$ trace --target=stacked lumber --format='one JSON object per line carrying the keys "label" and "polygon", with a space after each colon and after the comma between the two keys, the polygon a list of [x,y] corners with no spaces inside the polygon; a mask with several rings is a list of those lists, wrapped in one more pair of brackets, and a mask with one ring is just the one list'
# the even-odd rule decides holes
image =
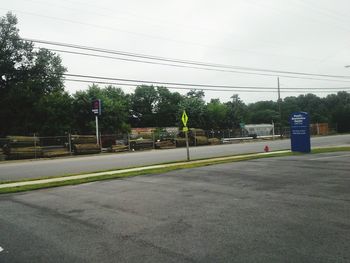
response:
{"label": "stacked lumber", "polygon": [[197,136],[195,137],[200,136],[206,136],[205,131],[202,129],[191,128],[190,131],[190,136]]}
{"label": "stacked lumber", "polygon": [[176,141],[176,147],[182,147],[186,146],[186,139],[181,137],[177,137],[175,143]]}
{"label": "stacked lumber", "polygon": [[14,147],[6,145],[7,146],[4,146],[3,150],[6,155],[6,159],[11,160],[20,159],[24,159],[39,158],[43,156],[43,151],[42,147],[39,146],[35,147]]}
{"label": "stacked lumber", "polygon": [[86,144],[74,144],[73,147],[74,154],[80,155],[83,154],[89,154],[100,153],[101,151],[100,146],[98,144],[88,143]]}
{"label": "stacked lumber", "polygon": [[208,143],[208,137],[204,136],[196,136],[195,138],[196,142],[196,146],[203,145],[207,145]]}
{"label": "stacked lumber", "polygon": [[[15,136],[6,136],[6,143],[3,144],[2,150],[8,160],[23,159],[40,158],[44,157],[48,158],[51,157],[66,156],[70,154],[66,147],[64,145],[48,146],[41,146],[42,142],[40,141],[39,137]],[[4,158],[0,154],[0,159]]]}
{"label": "stacked lumber", "polygon": [[96,142],[96,136],[92,135],[73,135],[71,136],[72,148],[73,152],[77,155],[88,154],[93,154],[102,152],[100,147]]}
{"label": "stacked lumber", "polygon": [[43,157],[46,158],[57,157],[66,156],[70,155],[70,153],[66,147],[60,146],[56,146],[58,147],[42,147],[43,153]]}
{"label": "stacked lumber", "polygon": [[0,161],[4,161],[6,159],[6,155],[4,154],[2,149],[0,149]]}
{"label": "stacked lumber", "polygon": [[7,143],[5,144],[10,145],[11,148],[16,148],[33,147],[40,144],[39,143],[39,139],[38,137],[22,136],[8,136],[6,137]]}
{"label": "stacked lumber", "polygon": [[176,145],[173,140],[166,140],[162,141],[159,141],[155,143],[155,147],[158,149],[168,149],[175,148],[176,146]]}
{"label": "stacked lumber", "polygon": [[153,132],[139,132],[138,136],[142,138],[143,139],[153,139]]}
{"label": "stacked lumber", "polygon": [[72,144],[96,144],[96,136],[90,135],[72,135],[71,138]]}
{"label": "stacked lumber", "polygon": [[121,152],[128,151],[129,149],[127,145],[123,145],[119,144],[117,145],[112,145],[109,149],[110,152]]}
{"label": "stacked lumber", "polygon": [[134,140],[130,140],[130,148],[133,150],[150,149],[154,148],[153,147],[153,143],[154,143],[152,139],[146,139],[141,138]]}
{"label": "stacked lumber", "polygon": [[209,144],[212,145],[216,145],[221,144],[221,143],[220,139],[216,138],[209,138],[208,141]]}
{"label": "stacked lumber", "polygon": [[6,138],[6,142],[3,146],[3,152],[6,156],[6,159],[11,160],[17,159],[38,158],[42,157],[42,147],[39,146],[39,138],[37,137],[21,136],[7,136]]}

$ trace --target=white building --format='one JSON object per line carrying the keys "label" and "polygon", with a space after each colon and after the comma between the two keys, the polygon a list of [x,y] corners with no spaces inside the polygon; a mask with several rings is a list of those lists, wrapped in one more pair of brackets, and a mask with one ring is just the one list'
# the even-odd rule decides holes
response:
{"label": "white building", "polygon": [[249,135],[253,135],[255,134],[258,136],[266,136],[273,135],[273,125],[271,124],[247,124],[249,125],[245,125],[244,129]]}

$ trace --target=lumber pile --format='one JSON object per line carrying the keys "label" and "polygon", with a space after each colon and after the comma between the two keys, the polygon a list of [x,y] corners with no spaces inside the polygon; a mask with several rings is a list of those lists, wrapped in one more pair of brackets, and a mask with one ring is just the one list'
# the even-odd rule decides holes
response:
{"label": "lumber pile", "polygon": [[[66,156],[70,154],[66,147],[62,146],[40,146],[38,140],[38,145],[32,146],[22,147],[25,145],[30,145],[35,141],[29,140],[19,140],[13,141],[15,140],[10,139],[8,143],[4,145],[2,150],[5,155],[7,160],[25,159],[40,158],[44,158],[42,157],[48,158],[53,157]],[[1,160],[1,155],[0,158]]]}
{"label": "lumber pile", "polygon": [[3,144],[3,149],[2,147],[3,152],[6,156],[6,159],[10,160],[19,159],[38,158],[42,157],[42,147],[39,146],[39,138],[37,137],[23,136],[7,136],[6,139],[6,143]]}
{"label": "lumber pile", "polygon": [[196,146],[203,145],[207,145],[208,143],[208,137],[204,136],[197,136],[195,137],[196,145]]}
{"label": "lumber pile", "polygon": [[96,142],[96,136],[90,135],[72,135],[71,137],[72,149],[75,155],[92,154],[98,153],[102,152],[100,147]]}
{"label": "lumber pile", "polygon": [[153,147],[153,140],[151,139],[146,139],[141,138],[134,140],[130,140],[130,149],[135,150],[148,149],[152,149]]}
{"label": "lumber pile", "polygon": [[142,138],[143,139],[153,139],[153,132],[139,132],[138,136]]}
{"label": "lumber pile", "polygon": [[112,145],[109,149],[110,152],[121,152],[128,151],[129,149],[127,145],[123,145],[119,144],[117,145]]}
{"label": "lumber pile", "polygon": [[4,161],[6,159],[6,155],[4,154],[2,149],[0,149],[0,161]]}
{"label": "lumber pile", "polygon": [[158,149],[168,149],[175,148],[176,146],[175,142],[172,140],[166,140],[162,141],[159,141],[155,143],[155,147]]}
{"label": "lumber pile", "polygon": [[176,147],[182,147],[186,146],[186,139],[181,137],[177,137],[175,143],[176,143]]}
{"label": "lumber pile", "polygon": [[194,137],[202,136],[206,136],[205,131],[202,129],[191,128],[189,132],[189,136],[196,136]]}
{"label": "lumber pile", "polygon": [[6,159],[11,160],[20,159],[24,159],[39,158],[43,156],[43,152],[42,147],[39,146],[35,147],[14,147],[11,145],[5,145],[3,148],[4,153],[6,154]]}
{"label": "lumber pile", "polygon": [[72,144],[96,144],[96,136],[90,135],[72,135],[71,138]]}
{"label": "lumber pile", "polygon": [[216,138],[209,138],[208,141],[209,144],[212,145],[216,145],[221,144],[221,143],[220,139]]}
{"label": "lumber pile", "polygon": [[74,144],[73,147],[74,154],[79,155],[85,154],[89,154],[100,153],[101,151],[100,146],[97,144],[92,143],[89,143],[85,144]]}
{"label": "lumber pile", "polygon": [[67,156],[71,154],[70,153],[68,149],[66,147],[62,146],[58,146],[56,147],[42,147],[43,153],[42,152],[42,157],[46,158],[57,157]]}
{"label": "lumber pile", "polygon": [[38,137],[24,136],[7,136],[6,138],[7,142],[6,145],[10,145],[11,148],[16,148],[33,147],[39,145],[39,139]]}

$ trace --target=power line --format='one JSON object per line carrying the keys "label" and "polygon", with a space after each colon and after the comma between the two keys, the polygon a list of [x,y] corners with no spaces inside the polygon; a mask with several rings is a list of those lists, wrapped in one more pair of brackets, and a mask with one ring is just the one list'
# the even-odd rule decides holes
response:
{"label": "power line", "polygon": [[[197,61],[176,59],[150,55],[114,50],[105,49],[93,47],[65,43],[42,40],[26,38],[21,38],[24,40],[36,43],[72,48],[97,52],[106,53],[130,57],[135,57],[150,60],[162,61],[169,62],[199,66],[203,66],[213,68],[235,69],[247,71],[252,71],[255,73],[249,72],[246,73],[259,75],[263,73],[269,76],[277,76],[299,78],[311,77],[334,78],[349,80],[350,82],[350,76],[342,75],[321,74],[301,72],[266,69],[247,67],[227,65],[223,64],[209,63]],[[234,73],[242,73],[244,72],[238,71],[234,71]],[[274,73],[272,74],[266,74],[267,73]],[[67,51],[61,51],[64,52],[69,52]]]}
{"label": "power line", "polygon": [[[83,83],[102,84],[109,85],[126,86],[135,87],[140,86],[140,82],[139,84],[135,83],[136,84],[125,83],[106,81],[84,80],[66,78],[65,77],[65,81],[79,82]],[[257,92],[257,90],[239,89],[222,89],[204,88],[200,88],[200,90],[209,91],[232,92]],[[169,89],[186,90],[193,90],[193,88],[187,87],[181,87],[167,86],[165,87]],[[271,93],[276,91],[273,90],[261,90],[258,92],[266,92]]]}
{"label": "power line", "polygon": [[95,76],[89,75],[73,74],[65,73],[62,75],[69,77],[87,78],[92,79],[104,80],[121,81],[125,82],[144,83],[149,84],[170,85],[180,86],[193,87],[200,87],[221,88],[229,88],[233,89],[237,88],[258,89],[262,88],[269,89],[275,89],[275,87],[260,87],[240,86],[220,85],[205,84],[187,83],[167,82],[158,81],[142,80],[135,79],[117,78],[109,77]]}
{"label": "power line", "polygon": [[[88,56],[102,58],[118,60],[125,61],[133,62],[150,64],[159,65],[169,66],[173,67],[182,68],[196,69],[209,71],[224,72],[232,73],[245,74],[251,75],[274,76],[276,75],[271,74],[246,72],[242,71],[230,70],[211,68],[200,67],[194,66],[190,66],[174,64],[159,62],[150,61],[127,58],[124,58],[111,56],[95,54],[82,52],[64,50],[60,49],[57,49],[45,48],[48,50],[55,52],[60,52],[70,54]],[[346,83],[350,82],[350,80],[342,80],[324,79],[308,77],[287,76],[283,76],[283,77],[288,78],[292,78],[314,80],[318,80],[336,82],[341,82]]]}
{"label": "power line", "polygon": [[[77,79],[66,78],[65,81],[96,84],[112,85],[121,86],[129,86],[135,88],[140,85],[136,84],[124,83],[105,81],[82,80]],[[204,88],[199,89],[205,91],[226,92],[230,91],[233,92],[252,93],[252,92],[256,93],[257,91],[256,90],[238,89],[233,90],[232,88],[231,90],[225,89],[218,89]],[[296,94],[305,93],[303,94],[310,93],[304,90],[304,92],[293,90],[281,90],[281,92],[286,93],[298,93]],[[187,87],[179,87],[167,86],[166,88],[170,89],[181,90],[192,90],[191,88]],[[313,93],[328,93],[335,92],[335,90],[323,90],[321,91],[317,91]],[[275,91],[273,90],[259,90],[259,92],[266,93],[275,93]]]}
{"label": "power line", "polygon": [[[172,85],[171,89],[172,88],[176,88],[187,87],[181,89],[193,89],[194,87],[203,88],[217,88],[212,90],[214,91],[224,88],[225,90],[220,91],[230,91],[239,89],[243,91],[245,90],[249,90],[257,92],[264,90],[266,91],[270,90],[275,92],[277,87],[249,86],[241,86],[219,85],[205,84],[187,83],[167,82],[144,80],[133,79],[117,78],[107,77],[87,75],[75,74],[67,74],[62,75],[69,77],[81,78],[85,79],[87,78],[91,80],[85,80],[81,82],[95,82],[99,81],[103,82],[104,85],[106,81],[114,81],[113,84],[120,85],[128,84],[125,86],[136,86],[141,84],[158,85]],[[310,87],[312,88],[289,87],[282,90],[285,91],[329,91],[350,90],[350,87],[325,88],[325,89],[316,88]],[[78,82],[78,79],[73,80]],[[120,83],[122,82],[128,82],[126,83]],[[181,87],[174,87],[179,86]]]}

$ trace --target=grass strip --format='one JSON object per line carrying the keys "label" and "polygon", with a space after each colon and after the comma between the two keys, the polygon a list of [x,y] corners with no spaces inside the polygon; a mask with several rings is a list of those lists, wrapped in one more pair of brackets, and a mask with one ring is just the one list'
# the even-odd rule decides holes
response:
{"label": "grass strip", "polygon": [[[166,165],[170,164],[171,165],[173,164],[186,162],[185,158],[184,160],[180,160],[167,162],[162,162],[154,164],[149,164],[142,166],[127,166],[118,168],[114,168],[105,170],[96,170],[87,172],[75,173],[65,174],[54,176],[45,176],[34,178],[30,178],[17,180],[5,181],[0,182],[0,185],[3,184],[13,183],[26,181],[35,181],[39,180],[56,178],[67,177],[78,175],[82,175],[86,174],[97,173],[115,171],[130,169],[135,168],[151,166],[156,165]],[[191,162],[196,161],[206,160],[210,160],[220,158],[230,158],[230,157],[234,158],[238,156],[242,156],[256,154],[260,154],[257,152],[247,152],[249,153],[229,155],[224,155],[216,157],[212,157],[208,158],[209,157],[191,159]],[[277,152],[283,151],[287,151],[290,149],[283,149],[276,151]]]}
{"label": "grass strip", "polygon": [[[105,180],[118,179],[135,176],[149,174],[159,174],[175,170],[192,168],[217,164],[249,160],[265,158],[280,157],[296,155],[299,155],[303,153],[288,152],[280,152],[264,154],[251,154],[236,156],[197,160],[186,163],[181,162],[180,164],[172,163],[164,167],[151,169],[147,169],[135,171],[129,172],[120,172],[112,173],[93,176],[84,178],[72,179],[67,178],[67,180],[44,183],[32,184],[27,185],[3,188],[0,188],[0,194],[9,193],[20,192],[39,189],[79,184],[92,182]],[[342,147],[332,147],[316,148],[312,150],[311,154],[345,151],[350,151],[350,147],[346,146]],[[49,177],[50,180],[55,178]],[[6,182],[6,184],[14,182]],[[88,173],[93,175],[95,173]]]}

